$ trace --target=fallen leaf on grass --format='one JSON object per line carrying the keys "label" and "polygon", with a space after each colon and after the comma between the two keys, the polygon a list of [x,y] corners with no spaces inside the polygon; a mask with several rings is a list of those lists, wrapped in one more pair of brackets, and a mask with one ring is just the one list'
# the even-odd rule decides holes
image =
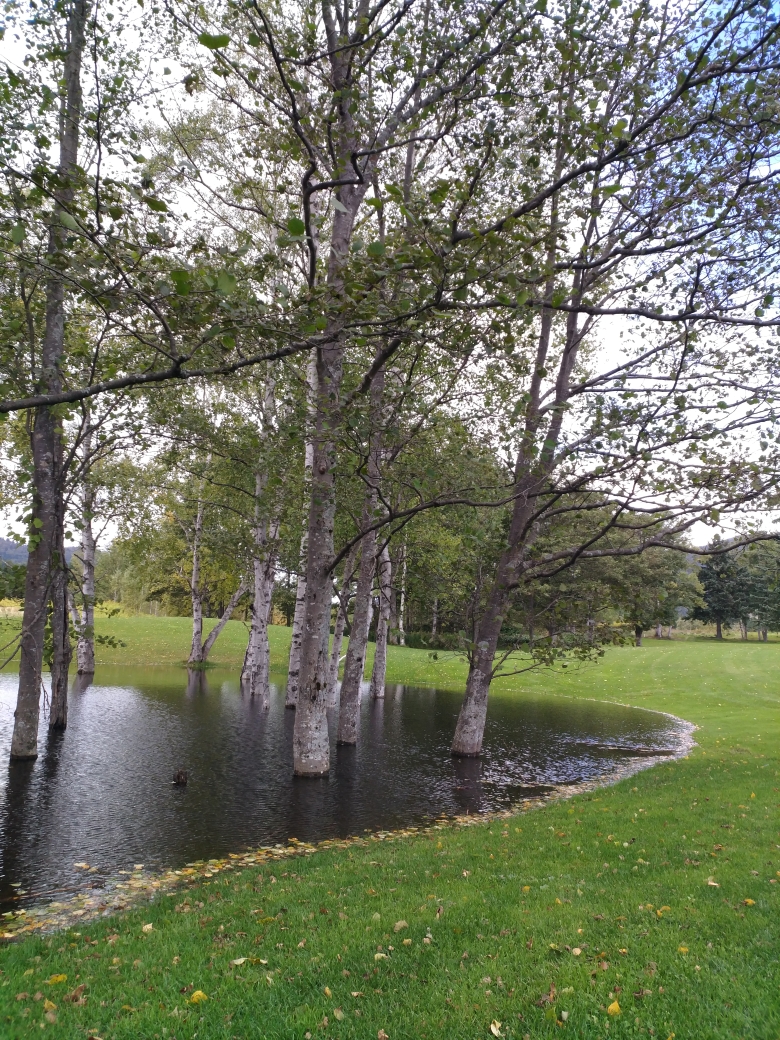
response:
{"label": "fallen leaf on grass", "polygon": [[364,996],[364,993],[361,991],[354,991],[350,993],[353,998],[358,998]]}
{"label": "fallen leaf on grass", "polygon": [[582,952],[581,948],[577,947],[574,947],[571,952],[573,956],[578,957],[580,956]]}
{"label": "fallen leaf on grass", "polygon": [[375,953],[374,956],[374,960],[377,961],[384,959],[388,959],[387,954],[383,953]]}
{"label": "fallen leaf on grass", "polygon": [[15,1000],[20,1001],[25,1000],[29,998],[29,993],[25,991],[26,992],[21,992],[17,994]]}
{"label": "fallen leaf on grass", "polygon": [[747,899],[743,900],[744,905],[749,906],[754,906],[755,904],[755,900],[749,898],[745,898]]}
{"label": "fallen leaf on grass", "polygon": [[500,1031],[501,1024],[502,1023],[496,1020],[493,1020],[490,1025],[490,1032],[496,1037],[501,1037],[502,1035]]}
{"label": "fallen leaf on grass", "polygon": [[86,999],[83,995],[86,989],[86,984],[82,984],[75,988],[73,992],[65,996],[63,999],[80,1006],[86,1005]]}
{"label": "fallen leaf on grass", "polygon": [[408,928],[408,923],[404,920],[400,920],[395,923],[393,930],[397,933],[406,928]]}
{"label": "fallen leaf on grass", "polygon": [[715,881],[713,877],[709,877],[707,880],[707,885],[710,887],[721,887],[718,885],[720,884]]}
{"label": "fallen leaf on grass", "polygon": [[151,923],[147,923],[142,926],[142,932],[147,933],[151,932],[153,929],[153,924]]}
{"label": "fallen leaf on grass", "polygon": [[608,1006],[607,1011],[608,1015],[613,1016],[617,1016],[621,1014],[621,1009],[617,1000],[616,999],[613,1003]]}
{"label": "fallen leaf on grass", "polygon": [[342,1021],[344,1018],[344,1014],[341,1008],[335,1008],[333,1012],[334,1018],[338,1021]]}
{"label": "fallen leaf on grass", "polygon": [[329,998],[332,996],[332,992],[328,986],[325,986],[323,991],[326,997]]}
{"label": "fallen leaf on grass", "polygon": [[190,1002],[194,1004],[199,1004],[207,1000],[208,1000],[208,996],[201,990],[195,990],[190,998]]}
{"label": "fallen leaf on grass", "polygon": [[683,946],[679,946],[678,948],[678,952],[682,954],[687,954],[689,951],[687,947]]}
{"label": "fallen leaf on grass", "polygon": [[56,1009],[57,1005],[53,1002],[46,998],[43,1005],[45,1011],[50,1011]]}
{"label": "fallen leaf on grass", "polygon": [[383,1029],[379,1029],[377,1036],[377,1040],[389,1040],[389,1036]]}
{"label": "fallen leaf on grass", "polygon": [[47,984],[56,985],[64,982],[68,979],[66,974],[53,974],[47,981],[46,979]]}
{"label": "fallen leaf on grass", "polygon": [[57,1020],[56,1014],[52,1011],[47,1011],[43,1017],[51,1024],[56,1024]]}
{"label": "fallen leaf on grass", "polygon": [[247,961],[247,957],[241,957],[230,961],[230,965],[238,967],[245,963]]}

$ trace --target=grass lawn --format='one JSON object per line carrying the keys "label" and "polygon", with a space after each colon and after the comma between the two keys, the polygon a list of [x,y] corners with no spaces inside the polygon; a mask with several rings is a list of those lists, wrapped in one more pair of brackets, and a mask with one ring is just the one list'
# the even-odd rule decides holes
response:
{"label": "grass lawn", "polygon": [[[643,649],[612,649],[598,665],[507,680],[497,695],[510,697],[520,687],[576,697],[608,699],[674,712],[698,724],[698,746],[686,760],[662,764],[617,785],[512,818],[467,827],[447,826],[420,836],[333,849],[249,869],[223,869],[145,907],[67,933],[25,939],[0,951],[0,1036],[135,1038],[292,1038],[378,1040],[575,1037],[748,1038],[780,1039],[780,648],[779,644],[648,641]],[[181,619],[119,618],[106,622],[129,644],[125,650],[100,649],[105,664],[153,658],[169,664],[187,656],[187,623]],[[457,659],[392,648],[390,680],[450,686],[463,683],[464,665]],[[232,622],[217,645],[216,662],[240,664],[244,627]],[[275,664],[283,664],[288,629],[273,632]]]}

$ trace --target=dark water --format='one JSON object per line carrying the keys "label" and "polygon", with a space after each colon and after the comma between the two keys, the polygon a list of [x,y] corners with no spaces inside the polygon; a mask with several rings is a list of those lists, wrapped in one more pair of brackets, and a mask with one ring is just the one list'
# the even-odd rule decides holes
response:
{"label": "dark water", "polygon": [[[546,786],[593,778],[639,748],[679,749],[686,735],[671,718],[644,710],[547,697],[496,697],[491,701],[482,760],[452,760],[449,751],[461,695],[427,688],[389,686],[385,702],[363,699],[360,742],[356,748],[333,748],[331,774],[318,780],[293,778],[291,748],[294,713],[283,709],[283,685],[274,688],[270,712],[242,694],[234,675],[214,671],[188,679],[182,668],[99,671],[97,684],[71,696],[68,732],[52,737],[42,719],[39,759],[34,763],[8,763],[17,676],[0,674],[0,899],[9,898],[12,883],[21,883],[29,901],[55,890],[75,890],[83,874],[73,864],[83,860],[99,868],[92,882],[142,862],[146,869],[179,866],[187,862],[296,838],[307,841],[416,824],[441,814],[478,813],[503,807]],[[171,785],[172,774],[185,767],[191,777],[186,789]]]}

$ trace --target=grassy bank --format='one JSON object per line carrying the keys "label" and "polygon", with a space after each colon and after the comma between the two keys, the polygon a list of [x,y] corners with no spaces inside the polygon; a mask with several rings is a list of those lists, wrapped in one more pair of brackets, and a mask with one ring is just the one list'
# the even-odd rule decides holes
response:
{"label": "grassy bank", "polygon": [[[328,851],[267,866],[219,870],[150,906],[64,934],[25,940],[0,952],[0,1036],[25,1037],[48,1031],[61,1037],[188,1038],[400,1038],[583,1037],[737,1038],[775,1040],[780,1036],[780,958],[777,891],[780,886],[780,649],[778,645],[650,642],[642,649],[613,649],[598,666],[506,680],[503,697],[520,688],[617,701],[674,712],[698,724],[698,746],[687,760],[660,765],[616,786],[509,819]],[[124,633],[133,662],[167,644],[170,664],[183,657],[181,619],[123,619]],[[447,685],[463,683],[464,665],[455,659],[430,660],[425,651],[393,650],[390,663],[392,679]],[[217,657],[223,664],[239,663],[242,646],[230,627]],[[276,664],[283,662],[285,629],[272,633]],[[103,662],[120,665],[127,650],[100,650]]]}

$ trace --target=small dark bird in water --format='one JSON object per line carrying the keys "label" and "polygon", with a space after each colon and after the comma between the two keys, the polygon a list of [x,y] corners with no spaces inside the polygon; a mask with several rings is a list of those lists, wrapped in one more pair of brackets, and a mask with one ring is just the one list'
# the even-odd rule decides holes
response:
{"label": "small dark bird in water", "polygon": [[186,786],[188,782],[188,775],[187,771],[183,769],[180,769],[175,772],[172,783],[175,785],[180,786]]}

